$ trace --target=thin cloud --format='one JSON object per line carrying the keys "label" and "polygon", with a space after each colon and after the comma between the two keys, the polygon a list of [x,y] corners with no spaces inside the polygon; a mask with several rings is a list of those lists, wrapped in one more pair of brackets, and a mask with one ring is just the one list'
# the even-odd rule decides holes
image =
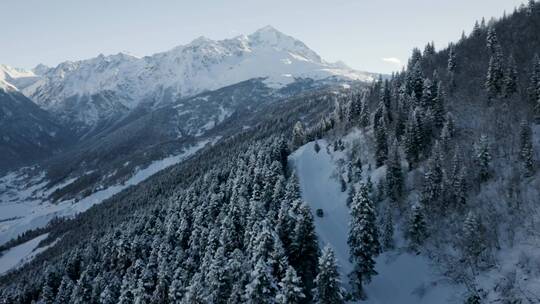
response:
{"label": "thin cloud", "polygon": [[384,58],[381,58],[382,61],[388,63],[390,63],[396,65],[401,66],[402,64],[401,60],[395,57],[388,57]]}

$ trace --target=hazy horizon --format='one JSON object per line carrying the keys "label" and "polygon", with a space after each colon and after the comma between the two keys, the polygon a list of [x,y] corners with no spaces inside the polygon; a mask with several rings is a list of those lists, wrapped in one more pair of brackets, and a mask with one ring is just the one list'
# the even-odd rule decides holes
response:
{"label": "hazy horizon", "polygon": [[338,1],[330,3],[311,1],[256,3],[242,0],[231,3],[187,3],[183,1],[160,1],[149,6],[142,1],[119,0],[111,3],[101,0],[86,3],[63,0],[42,1],[36,0],[8,0],[3,5],[6,23],[12,25],[9,31],[4,34],[4,40],[10,42],[7,47],[0,49],[0,63],[22,68],[29,69],[41,63],[52,66],[67,60],[80,60],[94,57],[100,54],[108,55],[123,52],[144,56],[168,50],[176,46],[186,44],[201,36],[216,40],[226,39],[242,34],[249,34],[262,27],[269,25],[304,42],[326,60],[331,62],[342,61],[354,69],[371,72],[388,73],[399,69],[407,59],[413,47],[422,47],[429,41],[434,41],[437,49],[444,47],[450,42],[459,39],[462,31],[470,32],[475,21],[482,18],[501,17],[505,11],[510,14],[523,0],[498,0],[467,2],[462,0],[435,4],[431,1],[417,0],[405,2],[397,1],[387,1],[383,3],[361,3],[357,1]]}

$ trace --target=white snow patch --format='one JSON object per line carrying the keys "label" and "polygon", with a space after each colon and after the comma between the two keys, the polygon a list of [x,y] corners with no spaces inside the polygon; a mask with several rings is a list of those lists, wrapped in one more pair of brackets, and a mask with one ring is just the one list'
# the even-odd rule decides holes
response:
{"label": "white snow patch", "polygon": [[35,250],[39,243],[47,237],[49,233],[46,233],[24,243],[14,247],[10,249],[3,253],[0,257],[0,275],[5,273],[10,270],[19,267],[28,262],[40,252],[46,249],[44,248],[40,248],[37,250]]}

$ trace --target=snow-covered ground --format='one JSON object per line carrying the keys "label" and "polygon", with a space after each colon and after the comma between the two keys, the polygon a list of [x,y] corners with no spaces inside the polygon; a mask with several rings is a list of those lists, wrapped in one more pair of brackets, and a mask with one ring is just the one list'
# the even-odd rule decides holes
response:
{"label": "snow-covered ground", "polygon": [[39,243],[46,238],[49,234],[43,234],[33,239],[12,248],[3,253],[0,257],[0,275],[12,269],[20,266],[28,262],[39,253],[43,251],[46,248],[44,247],[36,249]]}
{"label": "snow-covered ground", "polygon": [[[327,149],[328,144],[324,141],[319,141],[320,151],[316,154],[313,142],[306,144],[293,153],[290,159],[294,166],[299,179],[303,198],[310,206],[312,210],[323,209],[324,217],[315,217],[316,231],[319,237],[320,246],[330,245],[334,250],[339,263],[342,282],[346,290],[350,287],[347,276],[352,271],[352,265],[349,261],[349,249],[347,243],[349,216],[349,209],[346,205],[346,193],[342,192],[337,176],[337,161],[345,154]],[[399,227],[396,227],[396,235],[397,249],[380,255],[377,259],[376,269],[378,273],[369,284],[365,287],[368,297],[367,301],[361,303],[378,304],[415,304],[462,303],[463,288],[448,283],[443,276],[439,274],[428,259],[422,256],[411,254],[402,248],[402,242],[399,238]],[[378,180],[379,170],[371,172],[373,181]],[[353,134],[349,137],[358,137],[358,134]]]}
{"label": "snow-covered ground", "polygon": [[220,138],[209,140],[204,140],[187,149],[182,153],[155,161],[145,168],[138,170],[135,174],[122,184],[117,184],[96,192],[78,201],[68,200],[57,203],[52,203],[47,200],[48,195],[57,188],[62,188],[75,180],[71,179],[52,189],[44,189],[47,182],[42,175],[31,180],[29,184],[25,177],[15,173],[11,173],[0,179],[0,245],[4,243],[26,231],[47,225],[54,217],[69,217],[85,211],[94,205],[100,203],[132,185],[136,185],[158,172],[166,168],[181,162],[201,149],[209,143],[214,143]]}

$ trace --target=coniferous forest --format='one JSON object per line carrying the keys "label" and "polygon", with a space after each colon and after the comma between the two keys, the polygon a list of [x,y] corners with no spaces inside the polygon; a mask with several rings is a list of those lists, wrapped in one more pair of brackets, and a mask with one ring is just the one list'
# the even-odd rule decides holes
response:
{"label": "coniferous forest", "polygon": [[[413,293],[420,298],[438,285],[451,286],[453,303],[540,303],[540,3],[532,1],[497,19],[477,21],[470,33],[440,49],[431,42],[413,50],[404,69],[391,75],[381,75],[372,81],[346,85],[308,85],[289,93],[282,90],[277,98],[240,113],[250,116],[251,127],[237,127],[248,123],[247,118],[231,116],[225,133],[213,133],[221,139],[174,165],[76,215],[56,218],[47,225],[29,230],[0,246],[0,256],[46,233],[37,248],[46,248],[26,263],[0,276],[0,303],[257,303],[374,303],[377,294],[373,287],[388,275],[385,267],[405,256],[413,261],[421,259],[442,279]],[[311,184],[324,170],[323,157],[331,158],[332,176],[325,191]],[[315,206],[306,193],[332,193],[334,184],[336,201],[325,201],[324,207]],[[442,295],[431,293],[433,303],[447,303]],[[340,210],[346,214],[339,218],[334,204],[340,204],[338,198],[345,198]],[[400,277],[414,276],[424,270],[413,268],[413,273],[396,275]],[[313,158],[313,171],[306,172],[308,156]],[[340,242],[326,239],[327,233]],[[336,230],[346,224],[347,231]]]}

